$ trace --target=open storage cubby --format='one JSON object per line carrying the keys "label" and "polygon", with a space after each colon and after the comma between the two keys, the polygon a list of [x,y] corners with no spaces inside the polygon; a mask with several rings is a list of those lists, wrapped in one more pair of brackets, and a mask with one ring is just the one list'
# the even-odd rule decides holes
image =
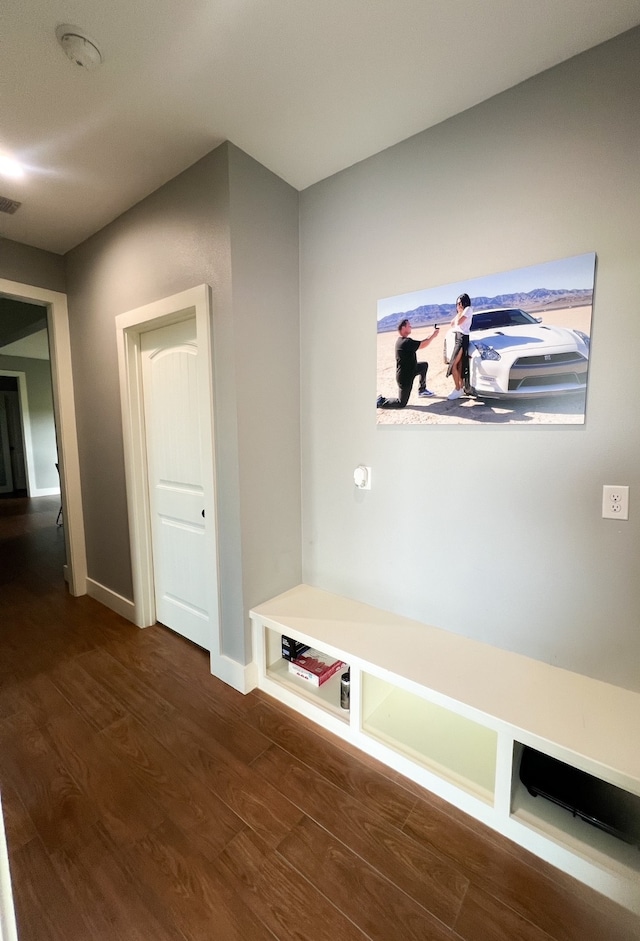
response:
{"label": "open storage cubby", "polygon": [[494,799],[497,743],[496,732],[466,717],[364,671],[362,675],[362,728],[364,732],[446,780],[492,805]]}
{"label": "open storage cubby", "polygon": [[[269,679],[294,695],[305,699],[309,704],[325,711],[343,723],[349,723],[349,711],[342,708],[340,704],[340,690],[341,674],[348,669],[348,665],[328,679],[325,683],[318,687],[313,686],[291,673],[288,661],[282,657],[282,631],[266,629],[264,633],[266,675]],[[321,643],[313,643],[314,647],[321,648]]]}
{"label": "open storage cubby", "polygon": [[[636,747],[640,716],[640,693],[629,691],[302,584],[251,610],[258,687],[461,809],[542,858],[640,915],[640,849],[598,829],[542,796],[533,797],[518,776],[523,748],[528,747],[571,766],[640,799],[640,750]],[[290,674],[281,647],[282,634],[349,664],[351,676],[350,710],[340,708],[340,672],[317,689]]]}
{"label": "open storage cubby", "polygon": [[[546,773],[543,780],[530,779],[528,774],[522,781],[521,766],[525,746],[515,741],[513,763],[511,805],[512,820],[572,850],[595,864],[618,872],[640,885],[640,849],[637,843],[637,835],[640,824],[640,796],[610,784],[604,776],[587,775],[599,791],[602,784],[612,788],[611,793],[602,793],[603,803],[600,809],[591,802],[581,805],[579,793],[573,798],[567,793],[565,784],[561,781],[556,788]],[[609,833],[607,827],[616,816],[610,813],[617,798],[623,798],[627,807],[631,801],[634,806],[633,828],[628,834],[629,838],[636,834],[636,843]],[[588,812],[600,821],[599,826],[585,818]],[[539,792],[527,786],[532,780],[537,783]],[[573,768],[572,762],[566,761],[562,765]],[[544,791],[551,793],[554,799],[545,796]],[[586,773],[576,768],[581,775]]]}

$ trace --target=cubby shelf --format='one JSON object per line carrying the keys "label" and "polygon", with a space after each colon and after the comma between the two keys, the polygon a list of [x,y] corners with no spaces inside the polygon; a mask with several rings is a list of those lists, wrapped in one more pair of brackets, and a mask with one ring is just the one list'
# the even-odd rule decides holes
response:
{"label": "cubby shelf", "polygon": [[574,816],[563,808],[540,797],[532,797],[521,783],[516,782],[513,792],[511,816],[514,822],[541,834],[545,837],[561,844],[582,858],[605,870],[636,882],[636,892],[640,891],[640,853],[637,846],[630,845]]}
{"label": "cubby shelf", "polygon": [[[259,687],[341,737],[443,797],[542,858],[640,914],[640,851],[601,831],[542,797],[532,797],[518,779],[519,760],[524,744],[640,796],[640,750],[635,745],[640,724],[640,694],[505,651],[302,584],[251,610]],[[282,633],[348,662],[351,673],[351,709],[341,709],[339,674],[317,689],[292,676],[281,656]]]}
{"label": "cubby shelf", "polygon": [[321,686],[317,688],[297,677],[289,672],[287,661],[281,658],[268,666],[267,671],[268,678],[295,696],[300,697],[343,722],[348,723],[349,719],[349,712],[340,707],[340,673],[334,675]]}
{"label": "cubby shelf", "polygon": [[495,779],[497,736],[494,731],[387,681],[363,672],[361,685],[362,695],[362,731],[437,775],[489,803],[493,804]]}

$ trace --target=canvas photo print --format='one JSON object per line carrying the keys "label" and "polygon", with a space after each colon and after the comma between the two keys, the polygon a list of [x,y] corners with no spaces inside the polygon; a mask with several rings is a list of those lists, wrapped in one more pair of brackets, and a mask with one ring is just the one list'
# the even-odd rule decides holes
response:
{"label": "canvas photo print", "polygon": [[377,369],[376,414],[378,424],[582,424],[585,420],[596,255],[590,253],[382,299],[377,304]]}

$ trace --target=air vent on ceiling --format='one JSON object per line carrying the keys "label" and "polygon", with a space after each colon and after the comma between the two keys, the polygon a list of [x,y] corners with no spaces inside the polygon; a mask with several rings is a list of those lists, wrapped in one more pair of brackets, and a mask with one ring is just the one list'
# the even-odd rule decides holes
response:
{"label": "air vent on ceiling", "polygon": [[15,213],[22,203],[8,198],[6,197],[0,196],[0,212],[11,214]]}

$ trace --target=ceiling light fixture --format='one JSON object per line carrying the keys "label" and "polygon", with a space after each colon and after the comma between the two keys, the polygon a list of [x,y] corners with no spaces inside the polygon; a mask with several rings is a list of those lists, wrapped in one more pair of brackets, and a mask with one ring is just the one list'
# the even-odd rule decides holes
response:
{"label": "ceiling light fixture", "polygon": [[5,155],[0,155],[0,175],[6,178],[13,179],[20,179],[24,177],[24,169],[20,163],[15,159]]}
{"label": "ceiling light fixture", "polygon": [[68,58],[77,65],[88,71],[96,69],[102,63],[102,55],[95,41],[88,37],[84,31],[77,27],[67,24],[61,24],[56,29],[56,36],[58,41]]}

